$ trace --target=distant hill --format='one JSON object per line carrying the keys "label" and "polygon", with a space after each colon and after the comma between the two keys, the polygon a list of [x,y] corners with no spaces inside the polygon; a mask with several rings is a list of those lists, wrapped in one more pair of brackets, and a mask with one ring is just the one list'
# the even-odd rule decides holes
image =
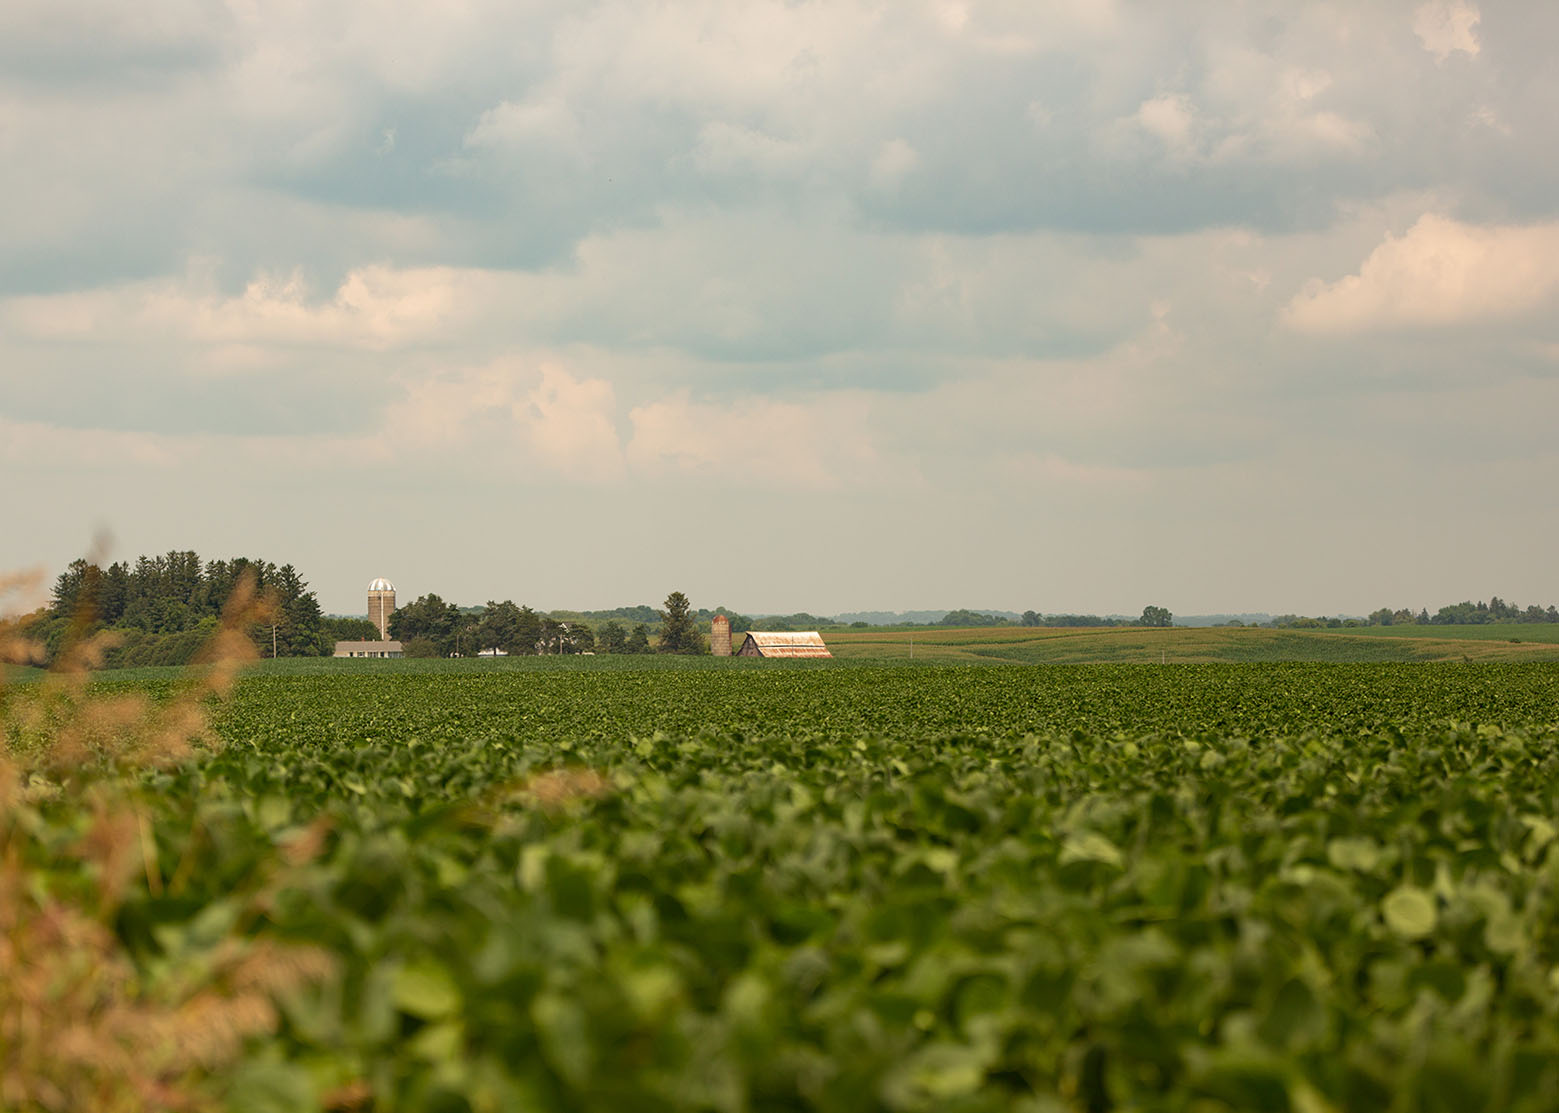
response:
{"label": "distant hill", "polygon": [[[887,626],[903,624],[933,625],[939,623],[950,613],[950,609],[894,612],[847,612],[835,616],[835,621],[840,624],[863,622],[875,626]],[[1022,617],[1019,612],[985,608],[966,608],[979,613],[1017,621]]]}
{"label": "distant hill", "polygon": [[1236,614],[1174,615],[1173,626],[1200,627],[1225,626],[1237,621],[1245,625],[1261,625],[1271,622],[1273,615],[1266,613],[1236,613]]}

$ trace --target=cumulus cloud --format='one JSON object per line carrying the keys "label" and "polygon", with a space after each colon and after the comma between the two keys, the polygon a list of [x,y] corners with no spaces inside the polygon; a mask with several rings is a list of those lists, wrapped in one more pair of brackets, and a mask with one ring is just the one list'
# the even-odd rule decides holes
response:
{"label": "cumulus cloud", "polygon": [[[1252,166],[1305,164],[1309,173],[1315,173],[1317,162],[1345,163],[1366,154],[1373,128],[1364,114],[1371,106],[1367,100],[1360,104],[1353,80],[1339,81],[1330,58],[1325,65],[1317,64],[1318,49],[1281,51],[1258,49],[1245,37],[1215,40],[1207,46],[1207,67],[1195,92],[1203,106],[1201,125],[1208,161],[1228,173],[1249,172]],[[1347,52],[1350,44],[1337,43],[1333,48]]]}
{"label": "cumulus cloud", "polygon": [[[1292,460],[1335,459],[1348,415],[1370,414],[1370,450],[1418,463],[1404,412],[1451,413],[1509,447],[1510,414],[1551,413],[1556,279],[1559,166],[1542,140],[1556,106],[1547,45],[1559,31],[1559,6],[1529,4],[1515,27],[1462,0],[1406,4],[1121,4],[1116,0],[680,0],[676,3],[461,0],[438,7],[372,0],[316,5],[151,0],[129,14],[105,0],[16,0],[0,17],[0,456],[45,523],[61,504],[142,489],[162,499],[166,529],[188,518],[167,476],[231,470],[242,490],[321,504],[298,543],[334,560],[349,486],[434,517],[456,499],[473,508],[513,490],[579,531],[667,500],[743,507],[748,527],[804,513],[909,539],[932,517],[1001,538],[1014,591],[1046,574],[1033,566],[1052,525],[1093,533],[1159,506],[1167,548],[1199,556],[1197,536],[1174,532],[1234,488],[1303,487]],[[852,574],[842,561],[786,602],[811,607]],[[1374,401],[1362,367],[1412,367]],[[1322,360],[1298,335],[1347,335]],[[572,567],[559,602],[578,602],[590,584]],[[1316,480],[1309,495],[1325,506],[1341,484]],[[880,582],[866,559],[851,591]],[[1406,396],[1455,398],[1414,412]],[[1096,576],[1094,552],[1070,567]]]}
{"label": "cumulus cloud", "polygon": [[0,317],[23,335],[50,340],[181,340],[200,345],[259,344],[271,347],[304,344],[326,347],[382,350],[450,334],[490,310],[510,281],[505,275],[469,269],[367,267],[352,271],[329,296],[318,298],[302,272],[257,275],[236,295],[226,296],[196,279],[158,280],[75,293],[14,298],[0,306]]}
{"label": "cumulus cloud", "polygon": [[879,188],[894,188],[919,164],[919,155],[913,146],[903,139],[895,138],[882,144],[872,162],[870,176],[873,185]]}
{"label": "cumulus cloud", "polygon": [[1477,5],[1463,0],[1431,0],[1414,11],[1413,29],[1424,49],[1435,56],[1437,61],[1444,62],[1452,53],[1461,52],[1473,57],[1480,53],[1480,45],[1475,29],[1481,21],[1481,14]]}
{"label": "cumulus cloud", "polygon": [[796,402],[751,397],[723,404],[692,400],[686,393],[636,406],[628,415],[634,429],[626,451],[630,466],[650,476],[687,476],[725,486],[776,489],[836,490],[880,483],[884,464],[870,437],[865,399],[847,394]]}
{"label": "cumulus cloud", "polygon": [[1426,213],[1403,236],[1388,236],[1362,263],[1358,272],[1329,283],[1315,279],[1283,309],[1283,321],[1293,329],[1317,333],[1354,333],[1379,329],[1422,328],[1503,322],[1524,317],[1551,303],[1559,287],[1559,225],[1481,227]]}
{"label": "cumulus cloud", "polygon": [[763,177],[792,174],[803,166],[808,153],[805,145],[797,141],[724,121],[710,121],[701,128],[694,158],[700,169],[711,174],[755,173]]}
{"label": "cumulus cloud", "polygon": [[467,147],[501,149],[510,148],[532,143],[575,146],[580,138],[580,125],[574,112],[560,96],[555,95],[521,102],[505,101],[485,111],[466,135],[464,141]]}
{"label": "cumulus cloud", "polygon": [[1184,154],[1189,152],[1193,144],[1194,110],[1188,98],[1182,94],[1158,96],[1143,102],[1138,108],[1134,118],[1142,128],[1159,139],[1171,153]]}
{"label": "cumulus cloud", "polygon": [[537,466],[553,476],[586,484],[611,482],[623,476],[623,458],[615,423],[616,402],[612,385],[601,379],[577,379],[562,367],[544,363],[538,370],[513,360],[486,367],[442,372],[413,382],[401,398],[387,408],[382,430],[370,439],[370,449],[383,460],[408,452],[430,461],[454,453],[481,469],[504,468],[512,479],[525,479],[513,471]]}

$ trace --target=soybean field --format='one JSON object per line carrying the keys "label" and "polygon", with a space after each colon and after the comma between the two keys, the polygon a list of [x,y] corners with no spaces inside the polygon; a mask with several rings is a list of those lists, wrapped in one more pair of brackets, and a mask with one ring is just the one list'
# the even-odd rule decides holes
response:
{"label": "soybean field", "polygon": [[[66,694],[8,690],[1,942],[13,949],[46,938],[68,959],[36,993],[66,995],[53,1014],[19,988],[0,989],[8,1108],[65,1108],[121,1069],[149,1098],[244,1111],[285,1110],[1139,1111],[1553,1110],[1559,1089],[1559,666],[1553,663],[989,665],[573,659],[502,662],[326,662],[250,672],[221,700],[175,672],[126,673]],[[129,765],[111,758],[113,737],[168,728],[164,710],[195,706],[203,716],[188,754]],[[229,1037],[184,1056],[134,1041],[161,1030],[204,1047],[181,1023],[193,1010]],[[99,1041],[77,1061],[35,1007]],[[102,708],[134,707],[143,725],[116,729]],[[143,1036],[102,1028],[114,1008],[135,1019]],[[120,980],[81,985],[88,956]],[[139,1049],[136,1064],[108,1067],[113,1047]],[[78,934],[47,935],[69,913]]]}

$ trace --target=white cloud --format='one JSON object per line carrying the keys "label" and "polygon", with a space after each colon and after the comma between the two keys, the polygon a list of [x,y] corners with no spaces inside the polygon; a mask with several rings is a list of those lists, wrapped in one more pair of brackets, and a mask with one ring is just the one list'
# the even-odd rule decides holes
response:
{"label": "white cloud", "polygon": [[502,149],[532,143],[574,146],[578,141],[580,129],[577,117],[566,101],[559,94],[520,102],[505,101],[484,112],[464,138],[466,147]]}
{"label": "white cloud", "polygon": [[721,121],[710,121],[701,128],[694,158],[700,169],[713,174],[756,173],[762,176],[788,175],[801,168],[808,152],[801,143],[755,129]]}
{"label": "white cloud", "polygon": [[1216,43],[1209,47],[1209,69],[1189,90],[1159,94],[1140,103],[1129,121],[1155,138],[1176,163],[1192,163],[1236,174],[1258,165],[1312,164],[1317,160],[1355,159],[1367,154],[1369,140],[1375,132],[1369,123],[1338,107],[1334,75],[1327,69],[1292,62],[1242,43]]}
{"label": "white cloud", "polygon": [[1320,333],[1349,333],[1376,329],[1421,328],[1507,321],[1525,316],[1550,303],[1559,289],[1559,225],[1480,227],[1426,213],[1402,237],[1389,236],[1363,261],[1358,272],[1330,283],[1314,280],[1284,308],[1283,321],[1296,330]]}
{"label": "white cloud", "polygon": [[956,34],[961,33],[969,23],[970,13],[968,4],[957,2],[945,2],[937,5],[934,10],[935,18],[942,23],[949,33]]}
{"label": "white cloud", "polygon": [[1325,111],[1298,116],[1289,123],[1290,134],[1300,141],[1301,145],[1326,150],[1356,152],[1361,151],[1373,134],[1373,129],[1366,123],[1351,119],[1334,112]]}
{"label": "white cloud", "polygon": [[1487,105],[1482,105],[1471,112],[1470,117],[1471,122],[1480,127],[1488,129],[1506,137],[1513,135],[1513,130],[1493,108]]}
{"label": "white cloud", "polygon": [[482,368],[448,371],[412,382],[402,397],[387,408],[382,428],[365,446],[382,460],[410,453],[427,461],[459,456],[484,470],[503,468],[511,479],[523,480],[527,469],[538,467],[559,478],[582,483],[605,483],[623,477],[623,457],[615,424],[616,398],[610,383],[599,379],[577,379],[559,365],[543,363],[537,371],[523,361],[510,359]]}
{"label": "white cloud", "polygon": [[[1427,407],[1470,432],[1433,453],[1464,452],[1470,438],[1509,452],[1511,426],[1553,413],[1553,373],[1555,162],[1540,138],[1555,107],[1546,68],[1559,8],[1528,3],[1496,67],[1452,64],[1482,49],[1472,4],[1120,4],[1106,0],[675,0],[498,0],[235,3],[13,0],[0,18],[0,439],[11,491],[37,509],[0,547],[84,529],[82,506],[102,505],[146,523],[146,545],[205,545],[218,514],[191,521],[186,481],[218,474],[246,504],[274,495],[256,535],[317,568],[380,527],[386,505],[417,520],[478,514],[505,497],[581,536],[605,520],[642,533],[670,502],[694,512],[739,506],[744,530],[807,517],[822,529],[906,540],[904,606],[967,579],[963,535],[990,539],[991,587],[1019,599],[1038,582],[1064,583],[1061,608],[1140,584],[1129,556],[1104,572],[1097,545],[1067,550],[1074,581],[1056,579],[1054,536],[1124,536],[1161,513],[1164,573],[1250,594],[1313,575],[1317,548],[1263,554],[1272,488],[1386,517],[1369,453],[1403,463],[1397,534],[1444,512],[1507,517],[1538,479],[1465,498],[1416,478],[1429,454],[1412,404],[1461,381],[1466,391]],[[574,559],[549,570],[559,604],[634,599],[633,575],[670,577],[666,566],[605,556],[590,574]],[[864,543],[785,591],[795,607],[881,590],[882,564]],[[409,531],[399,544],[466,600],[485,597],[438,543]],[[528,538],[518,514],[492,532],[502,577]],[[1248,571],[1207,563],[1218,530],[1247,546]],[[1350,334],[1320,361],[1295,330]],[[730,603],[772,574],[740,562]],[[1508,213],[1486,229],[1420,213]],[[1339,466],[1348,436],[1369,447]]]}
{"label": "white cloud", "polygon": [[896,138],[882,144],[872,162],[870,174],[871,182],[875,187],[884,189],[895,188],[919,164],[920,158],[914,147],[902,138]]}
{"label": "white cloud", "polygon": [[647,475],[692,477],[734,487],[824,490],[856,487],[881,482],[884,464],[871,439],[868,404],[864,396],[837,394],[803,403],[752,397],[725,404],[695,401],[683,393],[633,408],[629,416],[634,430],[626,451],[630,466]]}
{"label": "white cloud", "polygon": [[1231,169],[1250,164],[1312,164],[1318,159],[1352,159],[1366,155],[1373,128],[1348,102],[1348,89],[1341,88],[1333,71],[1310,63],[1309,55],[1298,51],[1292,56],[1255,49],[1243,41],[1215,43],[1209,50],[1209,70],[1197,94],[1203,106],[1202,127],[1210,153],[1209,161]]}
{"label": "white cloud", "polygon": [[1482,19],[1478,5],[1462,0],[1431,0],[1414,11],[1413,29],[1424,49],[1434,55],[1442,63],[1453,53],[1461,52],[1475,57],[1480,51],[1480,44],[1475,29]]}
{"label": "white cloud", "polygon": [[1164,94],[1143,102],[1138,108],[1134,118],[1142,128],[1158,138],[1172,154],[1187,154],[1192,149],[1195,112],[1188,98],[1181,94]]}
{"label": "white cloud", "polygon": [[543,367],[541,380],[526,396],[525,405],[518,415],[527,431],[532,449],[552,469],[569,476],[594,482],[604,482],[621,478],[624,470],[622,453],[615,422],[615,396],[610,384],[601,380],[576,380],[559,367]]}
{"label": "white cloud", "polygon": [[199,280],[160,280],[67,294],[16,298],[0,305],[0,317],[22,334],[40,339],[89,341],[177,339],[200,345],[257,344],[273,347],[302,344],[378,351],[448,334],[493,308],[513,278],[501,273],[443,267],[401,269],[369,265],[351,272],[328,299],[315,299],[302,273],[258,275],[235,297],[201,289]]}

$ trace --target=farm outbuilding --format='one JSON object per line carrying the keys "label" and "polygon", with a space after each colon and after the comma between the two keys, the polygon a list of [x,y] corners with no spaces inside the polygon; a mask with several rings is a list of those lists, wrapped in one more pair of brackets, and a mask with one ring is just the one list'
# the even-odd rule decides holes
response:
{"label": "farm outbuilding", "polygon": [[404,654],[403,643],[395,640],[346,640],[335,643],[334,657],[373,658],[401,658]]}
{"label": "farm outbuilding", "polygon": [[737,656],[775,658],[832,658],[819,632],[749,632],[738,651]]}

